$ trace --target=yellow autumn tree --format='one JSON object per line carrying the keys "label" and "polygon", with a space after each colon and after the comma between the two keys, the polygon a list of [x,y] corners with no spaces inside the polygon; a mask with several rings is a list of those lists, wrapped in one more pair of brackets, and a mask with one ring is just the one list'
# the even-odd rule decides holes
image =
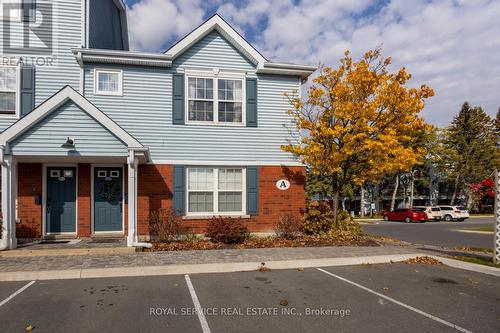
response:
{"label": "yellow autumn tree", "polygon": [[338,202],[343,190],[349,183],[360,185],[369,180],[375,182],[379,181],[385,174],[408,170],[416,164],[420,163],[425,155],[425,150],[412,142],[423,132],[429,130],[430,126],[419,115],[425,105],[425,101],[435,93],[426,84],[414,89],[406,86],[411,77],[404,67],[392,74],[389,70],[391,58],[382,57],[380,48],[368,52],[358,61],[353,61],[348,50],[340,61],[340,66],[336,69],[324,66],[313,82],[304,101],[296,96],[289,96],[292,106],[288,113],[294,116],[300,135],[298,143],[282,146],[283,150],[294,154],[316,174],[331,178],[334,214],[338,215]]}

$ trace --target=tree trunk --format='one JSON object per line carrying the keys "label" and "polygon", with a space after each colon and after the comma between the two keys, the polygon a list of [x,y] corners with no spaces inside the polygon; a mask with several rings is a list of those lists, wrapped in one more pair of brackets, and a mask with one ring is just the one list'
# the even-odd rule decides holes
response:
{"label": "tree trunk", "polygon": [[454,182],[454,188],[452,196],[450,201],[450,205],[454,205],[458,194],[459,180],[459,175],[457,175]]}
{"label": "tree trunk", "polygon": [[414,171],[411,172],[410,189],[409,207],[411,209],[413,207],[414,195],[414,190],[415,176]]}
{"label": "tree trunk", "polygon": [[396,177],[395,181],[395,185],[392,196],[391,202],[390,211],[394,211],[395,207],[396,198],[399,186],[399,174],[397,174]]}
{"label": "tree trunk", "polygon": [[471,211],[472,205],[473,207],[474,200],[472,192],[469,188],[467,191],[467,201],[466,206],[467,210]]}
{"label": "tree trunk", "polygon": [[360,216],[363,217],[365,216],[365,191],[364,186],[362,186],[360,192]]}
{"label": "tree trunk", "polygon": [[333,204],[333,211],[335,218],[335,226],[337,226],[339,205],[339,200],[340,194],[337,190],[337,192],[334,192],[332,206]]}

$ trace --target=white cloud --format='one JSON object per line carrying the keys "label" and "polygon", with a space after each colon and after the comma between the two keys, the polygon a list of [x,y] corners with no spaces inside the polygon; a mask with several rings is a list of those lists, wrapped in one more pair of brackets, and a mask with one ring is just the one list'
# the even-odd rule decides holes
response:
{"label": "white cloud", "polygon": [[361,56],[366,50],[382,45],[384,54],[392,57],[394,68],[405,66],[413,75],[412,85],[430,84],[436,93],[422,114],[436,125],[447,125],[466,99],[473,105],[480,105],[493,116],[500,105],[500,65],[498,58],[500,51],[500,31],[498,21],[500,14],[500,1],[490,0],[392,0],[376,9],[372,0],[303,0],[299,2],[292,0],[250,0],[238,5],[231,1],[213,0],[208,4],[191,0],[179,0],[179,4],[173,0],[144,0],[130,8],[129,16],[132,44],[136,49],[157,50],[165,41],[189,31],[201,22],[205,8],[215,9],[234,26],[252,37],[254,45],[267,57],[273,60],[315,64],[321,63],[335,66],[345,50],[350,49],[355,57]]}
{"label": "white cloud", "polygon": [[127,9],[131,49],[147,51],[158,51],[163,47],[165,43],[173,38],[178,38],[187,33],[203,21],[204,12],[199,1],[191,0],[182,0],[178,1],[170,0],[144,0],[134,4]]}

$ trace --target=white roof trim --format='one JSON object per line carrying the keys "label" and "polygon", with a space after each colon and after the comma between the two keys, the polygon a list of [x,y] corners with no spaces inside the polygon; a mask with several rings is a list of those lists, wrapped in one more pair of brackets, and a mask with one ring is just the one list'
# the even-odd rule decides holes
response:
{"label": "white roof trim", "polygon": [[259,67],[263,67],[267,59],[265,58],[249,43],[232,27],[217,14],[216,14],[206,21],[166,51],[165,54],[170,56],[174,59],[179,56],[212,31],[216,30],[235,46],[240,51]]}
{"label": "white roof trim", "polygon": [[171,67],[172,63],[171,58],[165,54],[138,52],[108,50],[98,49],[78,48],[71,50],[77,59],[81,58],[82,62],[97,63],[126,64],[156,67]]}
{"label": "white roof trim", "polygon": [[17,138],[52,112],[70,100],[77,105],[99,123],[127,145],[129,149],[138,150],[142,151],[146,149],[143,145],[95,106],[84,97],[77,92],[70,86],[66,86],[44,102],[27,115],[16,122],[0,134],[0,146],[5,146],[10,142]]}

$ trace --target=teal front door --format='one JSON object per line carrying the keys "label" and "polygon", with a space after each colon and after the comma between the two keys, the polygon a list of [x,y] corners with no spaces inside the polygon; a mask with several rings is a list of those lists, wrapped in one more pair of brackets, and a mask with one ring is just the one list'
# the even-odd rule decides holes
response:
{"label": "teal front door", "polygon": [[123,206],[122,202],[123,198],[123,170],[119,167],[94,167],[94,232],[121,232],[123,229]]}
{"label": "teal front door", "polygon": [[76,167],[47,167],[47,184],[46,209],[47,233],[72,233],[76,232]]}

